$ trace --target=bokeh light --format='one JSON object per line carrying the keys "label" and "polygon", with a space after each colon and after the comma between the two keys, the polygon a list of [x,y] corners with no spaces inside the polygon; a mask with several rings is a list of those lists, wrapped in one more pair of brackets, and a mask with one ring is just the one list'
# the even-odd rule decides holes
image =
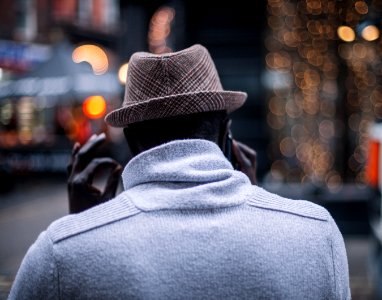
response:
{"label": "bokeh light", "polygon": [[128,67],[128,63],[124,63],[119,69],[118,74],[118,78],[120,83],[122,84],[126,84],[127,75]]}
{"label": "bokeh light", "polygon": [[[339,118],[338,102],[339,57],[369,56],[368,50],[359,45],[355,46],[359,52],[355,53],[352,44],[342,43],[339,47],[337,38],[350,42],[354,41],[356,37],[353,28],[359,23],[360,15],[353,7],[339,11],[340,4],[333,0],[324,1],[318,0],[300,0],[293,2],[285,0],[268,0],[268,22],[270,33],[265,42],[268,52],[266,59],[266,65],[269,73],[275,72],[291,79],[287,85],[269,85],[271,92],[268,104],[267,122],[272,130],[272,139],[270,157],[274,162],[271,168],[271,177],[280,181],[291,182],[311,182],[318,185],[325,185],[334,190],[342,185],[343,180],[339,165],[336,160],[339,147],[338,140],[344,127],[343,120]],[[374,79],[365,73],[361,83],[366,84],[365,80]],[[361,11],[366,10],[361,4],[357,4],[357,8]],[[341,26],[347,19],[352,21],[345,26]],[[338,54],[332,51],[338,46]],[[346,48],[341,46],[351,46]]]}
{"label": "bokeh light", "polygon": [[106,112],[106,102],[103,96],[98,95],[87,97],[83,103],[83,112],[88,118],[92,119],[96,119],[100,118],[104,116]]}
{"label": "bokeh light", "polygon": [[337,33],[340,39],[346,42],[351,42],[355,40],[355,33],[353,29],[351,27],[347,26],[341,26],[337,28]]}
{"label": "bokeh light", "polygon": [[72,58],[75,63],[86,62],[90,64],[93,70],[94,74],[99,75],[106,73],[108,69],[109,65],[108,58],[105,51],[100,47],[95,45],[87,44],[75,48],[72,54]]}
{"label": "bokeh light", "polygon": [[368,12],[368,5],[363,1],[357,1],[354,6],[355,6],[355,10],[360,14],[367,14]]}
{"label": "bokeh light", "polygon": [[362,37],[367,41],[373,41],[379,38],[380,33],[378,28],[374,25],[369,25],[364,28],[361,33]]}
{"label": "bokeh light", "polygon": [[165,6],[159,8],[153,15],[150,22],[148,36],[148,40],[149,48],[150,52],[158,54],[163,53],[172,52],[172,49],[168,47],[167,43],[167,39],[171,32],[171,25],[174,19],[175,15],[175,10],[171,7]]}

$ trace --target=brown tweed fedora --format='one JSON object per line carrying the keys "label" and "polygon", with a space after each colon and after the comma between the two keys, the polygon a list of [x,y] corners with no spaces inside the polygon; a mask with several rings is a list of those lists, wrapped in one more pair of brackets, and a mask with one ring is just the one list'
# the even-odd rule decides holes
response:
{"label": "brown tweed fedora", "polygon": [[111,112],[104,119],[110,125],[116,127],[125,127],[132,123],[148,120],[208,111],[225,110],[229,113],[240,107],[246,101],[247,93],[223,90],[217,71],[209,53],[206,48],[200,45],[195,45],[182,51],[158,55],[142,52],[134,53],[130,59],[125,90],[125,95],[122,107]]}

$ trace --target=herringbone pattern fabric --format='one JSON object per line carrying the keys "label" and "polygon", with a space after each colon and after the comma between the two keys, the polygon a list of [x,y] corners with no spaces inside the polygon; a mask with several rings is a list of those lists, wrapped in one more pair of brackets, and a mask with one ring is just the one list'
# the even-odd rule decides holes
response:
{"label": "herringbone pattern fabric", "polygon": [[179,52],[158,55],[142,52],[135,53],[130,59],[124,100],[121,108],[114,111],[106,116],[106,122],[112,126],[119,127],[124,127],[132,123],[152,119],[216,110],[226,110],[230,112],[240,107],[247,97],[246,93],[223,90],[216,68],[206,48],[200,45],[196,45]]}

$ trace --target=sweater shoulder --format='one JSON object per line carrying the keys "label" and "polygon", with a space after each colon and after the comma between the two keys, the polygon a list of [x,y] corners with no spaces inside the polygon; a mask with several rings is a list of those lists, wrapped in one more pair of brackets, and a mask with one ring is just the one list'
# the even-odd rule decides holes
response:
{"label": "sweater shoulder", "polygon": [[299,217],[313,219],[320,221],[329,221],[331,217],[329,213],[326,209],[321,206],[316,204],[309,201],[301,200],[294,200],[283,197],[265,190],[256,186],[253,186],[251,194],[247,203],[248,205],[262,209],[270,210],[282,213],[290,214]]}
{"label": "sweater shoulder", "polygon": [[125,191],[115,198],[85,211],[81,213],[68,215],[61,218],[55,221],[48,227],[47,231],[54,244],[66,239],[92,230],[130,217],[139,213],[140,211],[129,199]]}

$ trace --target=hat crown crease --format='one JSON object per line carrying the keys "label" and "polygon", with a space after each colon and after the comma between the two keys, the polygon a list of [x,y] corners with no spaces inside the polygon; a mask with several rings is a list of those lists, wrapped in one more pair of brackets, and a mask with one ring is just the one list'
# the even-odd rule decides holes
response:
{"label": "hat crown crease", "polygon": [[145,57],[140,56],[136,57],[132,57],[132,63],[128,73],[128,78],[126,86],[124,104],[140,102],[153,98],[164,97],[173,95],[205,91],[222,91],[223,89],[215,66],[207,51],[202,48],[197,48],[192,51],[188,51],[179,55],[152,57],[149,56]]}

